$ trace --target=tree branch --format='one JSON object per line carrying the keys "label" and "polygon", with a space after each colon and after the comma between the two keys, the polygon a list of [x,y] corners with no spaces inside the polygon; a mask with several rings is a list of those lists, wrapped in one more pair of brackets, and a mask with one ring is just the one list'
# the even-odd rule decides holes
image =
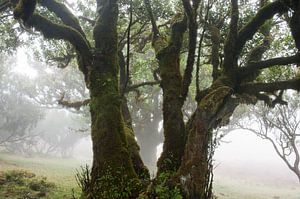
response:
{"label": "tree branch", "polygon": [[82,29],[76,16],[72,14],[72,12],[62,3],[55,0],[41,0],[40,3],[41,5],[45,7],[50,11],[54,13],[55,13],[55,15],[61,19],[64,24],[71,27],[81,33],[84,38],[86,38],[85,34]]}
{"label": "tree branch", "polygon": [[124,87],[124,91],[122,91],[122,95],[123,94],[127,86],[129,81],[130,81],[130,51],[131,45],[130,47],[131,41],[131,31],[133,19],[132,1],[133,0],[130,0],[130,4],[129,13],[130,11],[129,18],[129,22],[127,30],[127,49],[126,66],[126,78]]}
{"label": "tree branch", "polygon": [[51,39],[60,39],[65,40],[71,43],[80,54],[89,57],[91,57],[90,47],[83,36],[75,29],[71,27],[64,25],[54,23],[42,16],[34,13],[28,20],[26,23],[29,27],[32,27],[41,32],[46,38]]}
{"label": "tree branch", "polygon": [[225,70],[225,72],[231,71],[233,68],[237,67],[237,62],[236,64],[237,59],[237,55],[235,53],[234,49],[236,48],[238,31],[239,12],[238,5],[238,1],[236,0],[231,0],[231,18],[228,36],[227,35],[226,41],[224,47],[224,62],[223,66]]}
{"label": "tree branch", "polygon": [[81,107],[86,106],[89,104],[90,100],[91,99],[87,99],[83,101],[70,102],[65,100],[62,99],[64,98],[62,98],[58,100],[58,104],[64,107],[69,108],[75,108],[73,109],[79,110]]}
{"label": "tree branch", "polygon": [[298,54],[288,57],[280,57],[266,60],[257,62],[250,62],[246,67],[240,68],[238,73],[240,78],[244,78],[251,74],[256,72],[262,69],[269,68],[274,66],[283,65],[296,64],[300,63],[300,54]]}
{"label": "tree branch", "polygon": [[195,55],[197,43],[197,32],[198,28],[197,21],[197,16],[196,12],[199,5],[199,4],[198,0],[194,2],[196,7],[192,7],[190,1],[188,0],[182,0],[183,5],[187,16],[188,18],[189,38],[189,45],[188,56],[183,78],[181,92],[182,100],[185,101],[188,94],[190,84],[191,84],[194,65],[195,59]]}
{"label": "tree branch", "polygon": [[6,10],[8,8],[9,8],[10,3],[9,0],[7,0],[3,1],[0,5],[0,12],[2,12]]}
{"label": "tree branch", "polygon": [[242,93],[253,94],[261,92],[272,92],[280,90],[284,90],[291,89],[295,90],[300,91],[300,78],[296,78],[291,80],[281,81],[269,83],[251,83],[243,84],[237,89],[237,93]]}
{"label": "tree branch", "polygon": [[83,16],[79,16],[79,20],[80,19],[87,22],[91,25],[94,26],[96,22],[96,21],[87,17]]}
{"label": "tree branch", "polygon": [[150,0],[144,0],[144,4],[146,8],[147,13],[148,11],[148,16],[151,22],[152,26],[153,35],[154,39],[160,36],[158,35],[160,34],[159,31],[158,26],[157,26],[155,17],[154,17],[150,2]]}
{"label": "tree branch", "polygon": [[148,82],[144,82],[137,84],[128,86],[126,89],[126,92],[129,92],[134,90],[140,87],[147,86],[152,86],[160,84],[160,81],[150,81]]}
{"label": "tree branch", "polygon": [[277,1],[271,3],[263,7],[257,12],[256,16],[241,29],[238,34],[236,53],[239,54],[247,41],[251,39],[261,26],[268,20],[272,18],[275,14],[280,13],[286,12],[288,9],[286,5],[281,0],[277,0]]}

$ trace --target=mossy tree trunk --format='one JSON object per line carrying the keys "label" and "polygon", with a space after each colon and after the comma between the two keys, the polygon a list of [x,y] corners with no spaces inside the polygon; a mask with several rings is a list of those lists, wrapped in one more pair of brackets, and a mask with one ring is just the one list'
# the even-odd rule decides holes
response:
{"label": "mossy tree trunk", "polygon": [[[118,17],[118,4],[116,0],[99,0],[97,3],[98,17],[94,29],[95,49],[93,61],[89,74],[90,102],[90,109],[92,121],[92,131],[93,151],[94,155],[92,171],[92,191],[96,194],[94,198],[112,198],[133,197],[137,195],[135,184],[131,184],[131,189],[126,196],[121,196],[122,192],[126,192],[127,186],[131,183],[135,183],[138,178],[132,163],[125,133],[125,124],[123,120],[121,107],[122,101],[119,90],[118,71],[119,73],[118,52],[117,23]],[[102,188],[101,183],[106,183]],[[105,191],[109,194],[104,195]]]}
{"label": "mossy tree trunk", "polygon": [[180,71],[180,56],[179,51],[174,50],[174,46],[170,45],[165,51],[158,56],[161,79],[161,85],[163,92],[163,128],[165,140],[163,146],[163,151],[159,159],[158,164],[158,173],[168,171],[176,171],[179,167],[181,162],[181,158],[183,154],[185,138],[185,128],[183,119],[182,108],[183,105],[180,97],[181,91],[181,87],[182,77]]}
{"label": "mossy tree trunk", "polygon": [[195,199],[212,199],[212,172],[211,157],[212,157],[214,148],[213,143],[213,129],[221,125],[228,123],[230,117],[238,104],[236,100],[229,97],[232,93],[232,88],[227,85],[229,84],[222,83],[220,83],[218,79],[205,96],[198,104],[198,106],[187,128],[187,140],[181,166],[178,172],[178,177],[184,191],[186,198]]}
{"label": "mossy tree trunk", "polygon": [[163,122],[164,138],[163,151],[158,161],[158,175],[162,172],[175,171],[179,168],[184,149],[185,137],[185,124],[184,124],[182,111],[183,101],[181,96],[182,76],[180,70],[180,51],[183,39],[183,35],[186,30],[186,20],[181,18],[172,25],[171,39],[167,41],[162,37],[157,36],[157,37],[153,39],[153,46],[155,50],[159,65],[161,80],[161,87],[163,91]]}
{"label": "mossy tree trunk", "polygon": [[135,138],[135,135],[132,122],[132,119],[128,105],[128,101],[125,95],[126,85],[129,78],[129,74],[126,74],[126,67],[125,58],[122,51],[119,51],[118,54],[119,62],[120,74],[120,78],[119,84],[120,92],[121,98],[122,96],[121,110],[125,125],[125,133],[131,160],[135,171],[139,178],[140,179],[144,181],[148,181],[150,179],[150,175],[149,171],[144,164],[140,154],[140,148]]}

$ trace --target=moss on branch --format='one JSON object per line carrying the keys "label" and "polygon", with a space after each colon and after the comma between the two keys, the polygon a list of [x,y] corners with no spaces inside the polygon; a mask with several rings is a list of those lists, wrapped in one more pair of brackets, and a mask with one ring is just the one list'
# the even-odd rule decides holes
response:
{"label": "moss on branch", "polygon": [[64,24],[71,27],[75,29],[79,32],[85,37],[85,35],[82,29],[76,16],[72,14],[68,8],[62,3],[55,0],[43,0],[39,2],[42,4],[40,5],[44,6],[50,11],[54,13],[61,19]]}
{"label": "moss on branch", "polygon": [[71,43],[81,55],[89,57],[91,57],[91,54],[89,45],[83,37],[77,30],[73,28],[68,26],[55,23],[40,15],[34,13],[28,20],[26,23],[27,26],[32,27],[39,31],[43,34],[45,38],[52,39],[59,39],[67,41]]}
{"label": "moss on branch", "polygon": [[271,3],[263,7],[259,10],[254,18],[250,21],[239,31],[238,38],[236,53],[239,54],[247,41],[251,39],[254,35],[265,22],[273,17],[275,14],[280,13],[287,12],[288,8],[284,3],[283,1],[279,0],[276,1]]}

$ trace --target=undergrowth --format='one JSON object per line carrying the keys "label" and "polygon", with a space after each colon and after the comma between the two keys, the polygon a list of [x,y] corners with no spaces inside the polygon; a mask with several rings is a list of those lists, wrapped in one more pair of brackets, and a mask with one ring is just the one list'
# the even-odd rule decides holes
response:
{"label": "undergrowth", "polygon": [[33,173],[27,171],[21,170],[10,170],[12,171],[0,172],[0,198],[19,199],[36,199],[43,198],[47,197],[49,193],[55,189],[55,187],[54,183],[49,183],[45,177],[38,177]]}

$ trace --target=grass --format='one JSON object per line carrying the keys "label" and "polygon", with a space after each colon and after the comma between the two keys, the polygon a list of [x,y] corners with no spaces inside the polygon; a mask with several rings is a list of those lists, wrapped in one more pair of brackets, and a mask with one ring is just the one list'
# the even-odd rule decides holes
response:
{"label": "grass", "polygon": [[[0,171],[23,170],[34,173],[40,180],[42,175],[48,178],[46,182],[55,183],[55,187],[50,190],[45,197],[38,197],[36,198],[51,199],[72,199],[72,189],[77,197],[80,195],[80,191],[75,179],[76,169],[79,169],[81,165],[87,164],[85,162],[81,162],[74,159],[46,158],[27,158],[19,156],[0,153]],[[289,185],[279,181],[269,184],[265,183],[261,180],[257,179],[247,179],[244,175],[236,176],[227,173],[227,175],[223,175],[217,174],[215,178],[214,190],[219,199],[300,199],[300,185]],[[11,188],[0,185],[0,198],[18,199],[19,198],[23,199],[25,197],[18,197],[17,195],[13,195],[13,192],[22,193],[26,190],[23,186],[15,187]],[[33,192],[33,194],[38,194],[37,192]],[[0,176],[0,184],[1,182],[1,174]],[[264,176],[260,177],[264,179]]]}
{"label": "grass", "polygon": [[[221,178],[220,176],[215,178],[214,189],[219,199],[300,199],[300,188],[299,184],[297,185],[285,184],[281,182],[273,182],[273,184],[265,183],[258,179],[252,180],[246,179],[242,177],[236,178],[230,178],[222,176]],[[260,177],[263,179],[263,176]]]}
{"label": "grass", "polygon": [[[27,158],[15,155],[3,154],[2,152],[0,155],[0,171],[21,170],[25,170],[33,173],[37,176],[43,176],[47,178],[47,182],[55,183],[55,187],[48,196],[43,198],[52,199],[65,199],[72,198],[73,193],[77,198],[80,194],[80,190],[76,182],[75,178],[76,170],[84,163],[78,161],[74,159],[69,159],[47,158]],[[12,199],[15,197],[4,197],[4,195],[1,195],[1,191],[4,189],[0,189],[0,194],[0,198],[7,198]]]}
{"label": "grass", "polygon": [[0,172],[0,197],[3,198],[25,198],[29,199],[42,198],[46,198],[48,194],[55,191],[55,185],[56,184],[47,182],[46,178],[44,177],[38,177],[33,173],[27,171],[21,170],[12,170],[4,172]]}

